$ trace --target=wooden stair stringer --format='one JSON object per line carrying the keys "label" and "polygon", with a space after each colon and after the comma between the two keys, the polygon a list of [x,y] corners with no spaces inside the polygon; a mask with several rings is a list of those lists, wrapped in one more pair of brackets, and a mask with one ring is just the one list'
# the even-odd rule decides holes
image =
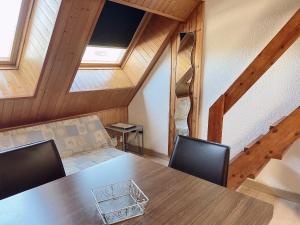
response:
{"label": "wooden stair stringer", "polygon": [[290,145],[300,137],[300,107],[298,107],[288,116],[281,121],[272,129],[270,129],[268,133],[264,135],[252,145],[245,151],[244,151],[231,161],[229,168],[228,181],[228,187],[232,189],[236,189],[243,182],[249,177],[254,178],[268,162],[272,158],[277,159],[281,159],[286,150]]}

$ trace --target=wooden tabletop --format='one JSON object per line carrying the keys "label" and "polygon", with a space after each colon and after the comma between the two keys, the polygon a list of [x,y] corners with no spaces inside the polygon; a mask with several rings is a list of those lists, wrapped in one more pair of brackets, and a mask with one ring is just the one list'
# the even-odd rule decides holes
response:
{"label": "wooden tabletop", "polygon": [[139,224],[160,225],[189,225],[193,224],[198,225],[203,224],[210,225],[214,224],[243,225],[263,225],[268,224],[272,217],[273,211],[272,205],[224,188],[164,166],[131,154],[126,154],[75,174],[0,201],[0,224],[33,225],[98,225],[103,223],[97,213],[91,190],[96,187],[118,182],[132,178],[150,199],[144,215],[117,224],[135,225]]}

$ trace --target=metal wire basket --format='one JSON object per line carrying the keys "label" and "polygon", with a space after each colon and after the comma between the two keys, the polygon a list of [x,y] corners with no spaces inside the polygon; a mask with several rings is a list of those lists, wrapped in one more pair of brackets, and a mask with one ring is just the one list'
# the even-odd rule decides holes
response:
{"label": "metal wire basket", "polygon": [[105,224],[112,224],[135,217],[139,216],[144,214],[144,210],[146,205],[149,200],[147,196],[143,192],[136,184],[133,180],[129,180],[121,182],[93,189],[92,192],[94,198],[96,202],[96,206],[101,218]]}

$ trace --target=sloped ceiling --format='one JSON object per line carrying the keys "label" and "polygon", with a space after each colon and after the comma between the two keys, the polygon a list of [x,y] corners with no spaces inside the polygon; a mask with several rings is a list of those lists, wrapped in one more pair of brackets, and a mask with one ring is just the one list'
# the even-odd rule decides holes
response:
{"label": "sloped ceiling", "polygon": [[[34,22],[37,15],[39,15],[38,22],[45,24],[52,19],[57,18],[52,33],[51,27],[45,26],[39,33],[46,34],[51,31],[52,35],[49,43],[45,42],[44,46],[47,50],[43,57],[43,51],[36,56],[29,57],[31,64],[22,70],[24,73],[23,78],[32,83],[26,89],[30,91],[21,96],[7,95],[4,94],[0,100],[0,128],[9,127],[38,122],[69,116],[97,111],[122,106],[127,106],[147,76],[168,43],[171,36],[177,28],[178,22],[158,15],[153,15],[122,70],[116,71],[91,71],[88,76],[93,80],[93,74],[101,77],[101,73],[107,73],[118,74],[112,79],[120,79],[122,83],[129,83],[124,87],[120,87],[108,82],[109,88],[98,89],[98,87],[79,90],[72,92],[72,84],[77,86],[81,82],[76,81],[82,74],[75,79],[85,48],[89,41],[104,4],[105,0],[71,0],[73,1],[61,0],[50,1],[50,5],[45,4],[45,0],[35,0],[35,6],[40,3],[39,7],[43,9],[44,15],[40,15],[34,10],[31,16],[30,26],[34,26]],[[40,43],[34,36],[29,40],[38,45]],[[59,10],[58,15],[55,11],[55,4]],[[35,69],[35,75],[28,75]],[[25,49],[22,58],[26,54],[27,50]],[[23,76],[16,76],[18,80]],[[107,83],[104,83],[104,87],[107,87]],[[35,78],[30,81],[31,77]],[[38,46],[31,47],[39,48]]]}
{"label": "sloped ceiling", "polygon": [[145,0],[141,1],[133,0],[112,0],[112,1],[133,7],[137,8],[160,15],[176,20],[181,21],[186,21],[188,17],[192,12],[195,7],[199,4],[201,0]]}

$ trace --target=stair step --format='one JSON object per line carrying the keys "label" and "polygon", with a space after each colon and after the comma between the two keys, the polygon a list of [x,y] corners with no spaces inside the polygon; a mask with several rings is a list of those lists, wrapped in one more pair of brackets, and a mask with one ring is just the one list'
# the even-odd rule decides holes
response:
{"label": "stair step", "polygon": [[274,129],[274,128],[286,118],[286,116],[284,116],[278,120],[270,126],[270,130]]}
{"label": "stair step", "polygon": [[256,144],[260,144],[260,142],[261,138],[265,135],[261,135],[259,136],[254,140],[246,146],[245,145],[244,152],[247,152],[252,146]]}

